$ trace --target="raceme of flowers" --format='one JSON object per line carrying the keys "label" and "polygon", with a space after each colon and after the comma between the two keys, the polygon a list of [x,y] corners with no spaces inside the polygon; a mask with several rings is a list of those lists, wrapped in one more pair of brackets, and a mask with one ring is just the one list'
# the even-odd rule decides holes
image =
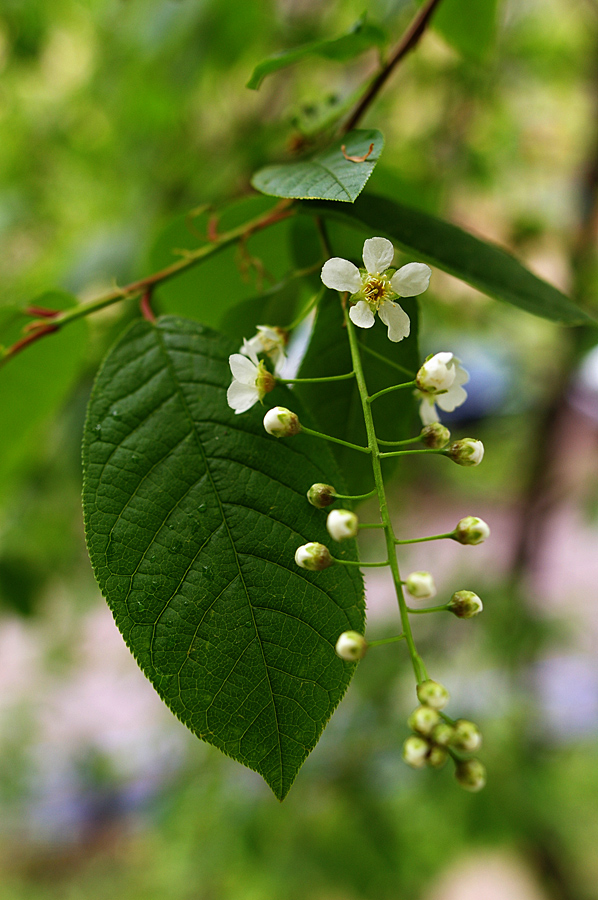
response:
{"label": "raceme of flowers", "polygon": [[363,258],[365,269],[360,269],[348,260],[336,257],[327,260],[322,269],[321,278],[326,287],[343,292],[349,292],[354,303],[349,310],[351,321],[358,327],[369,328],[374,325],[376,312],[388,329],[388,338],[396,343],[410,334],[410,319],[402,308],[393,298],[418,296],[427,289],[432,271],[426,264],[411,262],[394,271],[390,267],[394,257],[394,247],[390,241],[381,237],[374,237],[364,241]]}

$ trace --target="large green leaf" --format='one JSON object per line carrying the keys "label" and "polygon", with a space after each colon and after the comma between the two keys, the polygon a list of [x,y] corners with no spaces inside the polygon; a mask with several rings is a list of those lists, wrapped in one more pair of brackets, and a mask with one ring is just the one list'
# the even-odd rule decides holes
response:
{"label": "large green leaf", "polygon": [[[226,405],[226,389],[230,381],[228,357],[237,345],[197,323],[166,316],[154,326],[142,321],[127,331],[105,360],[91,397],[84,441],[84,507],[88,548],[98,581],[127,644],[162,699],[195,734],[261,774],[279,798],[284,797],[348,684],[354,667],[335,657],[334,644],[342,630],[364,628],[363,586],[358,567],[333,566],[320,574],[300,569],[294,563],[295,548],[308,540],[328,541],[324,513],[309,506],[304,493],[313,482],[343,483],[325,444],[304,435],[280,442],[264,433],[260,406],[238,417]],[[268,399],[296,407],[298,399],[280,387]],[[355,559],[356,546],[351,542],[335,548],[335,555]]]}
{"label": "large green leaf", "polygon": [[[322,199],[352,203],[359,196],[379,159],[384,145],[383,135],[378,130],[354,130],[330,147],[307,160],[265,167],[257,172],[252,179],[252,184],[259,192],[276,197],[302,199]],[[353,157],[368,157],[363,161],[353,161],[346,159],[341,147],[345,145],[345,155]]]}
{"label": "large green leaf", "polygon": [[[37,341],[0,367],[0,495],[4,489],[8,478],[20,470],[35,450],[40,428],[59,408],[72,388],[85,362],[87,347],[87,324],[83,319],[71,323],[59,331]],[[0,311],[0,340],[6,346],[22,337],[22,327],[32,320],[15,308],[3,307]],[[67,309],[75,304],[75,298],[65,292],[53,291],[36,298],[35,304],[54,309]]]}
{"label": "large green leaf", "polygon": [[373,46],[380,46],[385,42],[386,36],[384,31],[377,25],[368,21],[365,14],[344,34],[333,39],[311,42],[273,55],[264,60],[256,66],[246,86],[251,89],[259,89],[264,78],[270,74],[294,64],[306,58],[314,55],[337,61],[347,61],[357,56]]}
{"label": "large green leaf", "polygon": [[596,323],[593,319],[556,288],[530,272],[514,257],[499,247],[476,237],[458,227],[420,210],[413,209],[383,197],[367,194],[351,205],[319,202],[304,204],[306,212],[336,219],[345,223],[368,228],[371,235],[385,235],[406,252],[461,279],[484,293],[541,317],[568,325]]}

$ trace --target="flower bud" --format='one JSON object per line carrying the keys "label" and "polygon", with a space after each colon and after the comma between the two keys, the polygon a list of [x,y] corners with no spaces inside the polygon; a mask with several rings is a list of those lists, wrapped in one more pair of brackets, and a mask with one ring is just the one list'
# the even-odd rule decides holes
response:
{"label": "flower bud", "polygon": [[479,750],[482,744],[482,736],[477,726],[471,721],[460,719],[455,723],[454,732],[451,742],[452,746],[459,750],[470,753]]}
{"label": "flower bud", "polygon": [[356,537],[359,529],[359,523],[357,515],[350,510],[342,509],[335,509],[328,514],[326,524],[327,529],[330,535],[334,540],[339,542],[347,539]]}
{"label": "flower bud", "polygon": [[436,710],[441,710],[449,703],[450,696],[446,688],[442,685],[432,680],[427,680],[417,686],[417,695],[420,703],[431,707]]}
{"label": "flower bud", "polygon": [[448,745],[452,740],[455,728],[447,722],[441,721],[434,728],[431,734],[431,738],[434,743],[443,747]]}
{"label": "flower bud", "polygon": [[435,422],[428,425],[421,429],[420,438],[425,446],[434,449],[439,449],[443,447],[449,442],[451,435],[449,429],[439,422]]}
{"label": "flower bud", "polygon": [[439,721],[439,715],[436,710],[429,706],[418,706],[411,714],[408,719],[408,724],[411,729],[425,736],[430,735],[432,731]]}
{"label": "flower bud", "polygon": [[426,764],[426,758],[430,748],[428,742],[421,737],[413,735],[404,740],[402,755],[405,762],[413,768],[423,768]]}
{"label": "flower bud", "polygon": [[416,379],[417,387],[424,392],[432,394],[443,393],[447,392],[454,382],[456,375],[456,370],[452,363],[453,359],[453,354],[449,352],[441,352],[432,356],[422,365],[417,374]]}
{"label": "flower bud", "polygon": [[405,583],[408,593],[415,598],[424,600],[433,598],[437,592],[433,577],[430,572],[419,571],[411,573],[407,578]]}
{"label": "flower bud", "polygon": [[481,441],[471,438],[465,438],[453,443],[446,454],[455,462],[460,465],[468,467],[479,465],[483,459],[484,453],[484,447]]}
{"label": "flower bud", "polygon": [[444,747],[438,746],[433,746],[428,754],[427,761],[428,766],[439,769],[445,765],[448,757],[448,752]]}
{"label": "flower bud", "polygon": [[483,604],[478,595],[471,591],[463,590],[454,593],[447,605],[447,609],[459,618],[471,618],[483,611]]}
{"label": "flower bud", "polygon": [[333,486],[321,483],[314,483],[307,492],[307,499],[311,505],[319,509],[327,507],[335,501],[336,497],[336,492]]}
{"label": "flower bud", "polygon": [[467,516],[460,520],[457,525],[454,532],[453,539],[462,544],[467,545],[476,545],[485,541],[490,536],[490,528],[482,519],[472,516]]}
{"label": "flower bud", "polygon": [[297,548],[295,555],[295,561],[298,566],[313,571],[320,571],[330,566],[334,562],[327,547],[321,543],[315,542],[310,542]]}
{"label": "flower bud", "polygon": [[342,659],[351,662],[357,661],[363,658],[367,652],[368,644],[364,637],[356,631],[348,631],[341,634],[336,642],[335,651],[338,656]]}
{"label": "flower bud", "polygon": [[459,784],[465,789],[472,792],[476,792],[482,789],[486,783],[486,769],[482,762],[476,758],[457,762],[455,776]]}
{"label": "flower bud", "polygon": [[267,412],[263,421],[264,427],[267,432],[277,438],[292,436],[298,434],[301,430],[301,426],[297,415],[286,408],[282,407],[274,407]]}

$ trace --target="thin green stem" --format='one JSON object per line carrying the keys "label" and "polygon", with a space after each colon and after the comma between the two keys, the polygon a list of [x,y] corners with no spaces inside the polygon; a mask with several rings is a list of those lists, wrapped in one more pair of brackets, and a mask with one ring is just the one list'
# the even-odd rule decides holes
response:
{"label": "thin green stem", "polygon": [[351,500],[365,500],[375,496],[377,492],[376,487],[373,490],[367,493],[360,495],[346,495],[334,494],[334,499]]}
{"label": "thin green stem", "polygon": [[392,386],[384,389],[372,395],[367,398],[367,402],[371,403],[380,397],[392,392],[415,385],[415,381],[410,381],[404,383]]}
{"label": "thin green stem", "polygon": [[383,479],[375,429],[371,407],[367,400],[368,394],[360,353],[360,346],[352,323],[345,308],[345,321],[350,344],[352,360],[361,401],[369,449],[371,453],[373,475],[380,508],[380,514],[384,527],[389,564],[393,578],[403,630],[411,659],[417,684],[427,679],[427,673],[423,662],[416,648],[411,629],[407,607],[403,593],[395,545],[396,541],[390,517]]}
{"label": "thin green stem", "polygon": [[391,367],[413,378],[416,373],[391,360],[369,347],[365,344],[360,342],[358,347],[369,355],[385,363]]}
{"label": "thin green stem", "polygon": [[425,454],[437,454],[445,452],[441,449],[427,448],[426,449],[412,450],[394,451],[381,453],[380,456],[382,458],[386,458],[406,455]]}
{"label": "thin green stem", "polygon": [[354,371],[343,375],[306,378],[284,379],[279,378],[277,379],[280,383],[289,384],[294,384],[326,382],[341,381],[350,379],[355,377]]}
{"label": "thin green stem", "polygon": [[363,447],[332,436],[326,435],[302,425],[300,430],[304,433],[316,437],[345,446],[363,453],[369,454],[371,451],[369,447]]}
{"label": "thin green stem", "polygon": [[438,606],[419,609],[408,607],[409,613],[420,614],[430,613],[442,611],[446,611],[448,608],[448,604],[444,604]]}
{"label": "thin green stem", "polygon": [[386,441],[378,438],[378,444],[386,446],[395,446],[406,445],[414,443],[421,441],[421,435],[416,435],[418,436],[407,439],[398,441]]}
{"label": "thin green stem", "polygon": [[419,538],[413,539],[395,539],[395,543],[398,545],[411,544],[419,543],[437,540],[446,539],[453,539],[455,532],[453,532]]}
{"label": "thin green stem", "polygon": [[381,639],[373,641],[368,641],[368,647],[373,647],[396,642],[400,641],[405,639],[405,633],[385,639]]}
{"label": "thin green stem", "polygon": [[335,563],[343,565],[365,567],[385,567],[390,565],[389,560],[377,562],[366,562],[347,560],[341,560],[337,558],[333,557]]}

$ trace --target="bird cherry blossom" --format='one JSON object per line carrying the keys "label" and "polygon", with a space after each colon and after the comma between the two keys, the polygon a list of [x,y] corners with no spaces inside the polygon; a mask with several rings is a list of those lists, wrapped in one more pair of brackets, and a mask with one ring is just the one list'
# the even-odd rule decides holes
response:
{"label": "bird cherry blossom", "polygon": [[438,413],[436,406],[447,412],[451,412],[457,407],[463,404],[467,398],[467,393],[462,385],[469,381],[469,373],[460,365],[460,361],[451,352],[440,352],[430,357],[422,366],[417,374],[416,382],[418,387],[417,395],[420,399],[420,416],[424,425],[430,425],[438,421]]}
{"label": "bird cherry blossom", "polygon": [[321,278],[326,287],[351,294],[354,302],[349,311],[350,320],[358,327],[369,328],[374,325],[376,312],[388,329],[388,336],[391,341],[397,342],[408,336],[410,331],[410,319],[399,304],[394,302],[394,297],[412,297],[423,293],[428,287],[431,271],[426,264],[411,262],[395,271],[390,268],[394,255],[394,247],[390,241],[381,237],[374,237],[364,241],[363,258],[365,269],[359,269],[348,260],[336,257],[327,260],[322,269]]}
{"label": "bird cherry blossom", "polygon": [[227,403],[238,414],[245,412],[251,408],[255,403],[262,400],[265,394],[272,390],[276,383],[274,376],[268,371],[262,361],[258,361],[257,356],[253,350],[248,350],[247,355],[237,353],[229,356],[229,363],[233,377],[233,380],[227,391]]}
{"label": "bird cherry blossom", "polygon": [[274,367],[274,374],[280,375],[286,362],[285,348],[288,342],[288,331],[282,328],[266,325],[258,325],[256,334],[249,340],[244,339],[243,344],[238,353],[253,359],[260,353],[265,353],[271,361]]}

